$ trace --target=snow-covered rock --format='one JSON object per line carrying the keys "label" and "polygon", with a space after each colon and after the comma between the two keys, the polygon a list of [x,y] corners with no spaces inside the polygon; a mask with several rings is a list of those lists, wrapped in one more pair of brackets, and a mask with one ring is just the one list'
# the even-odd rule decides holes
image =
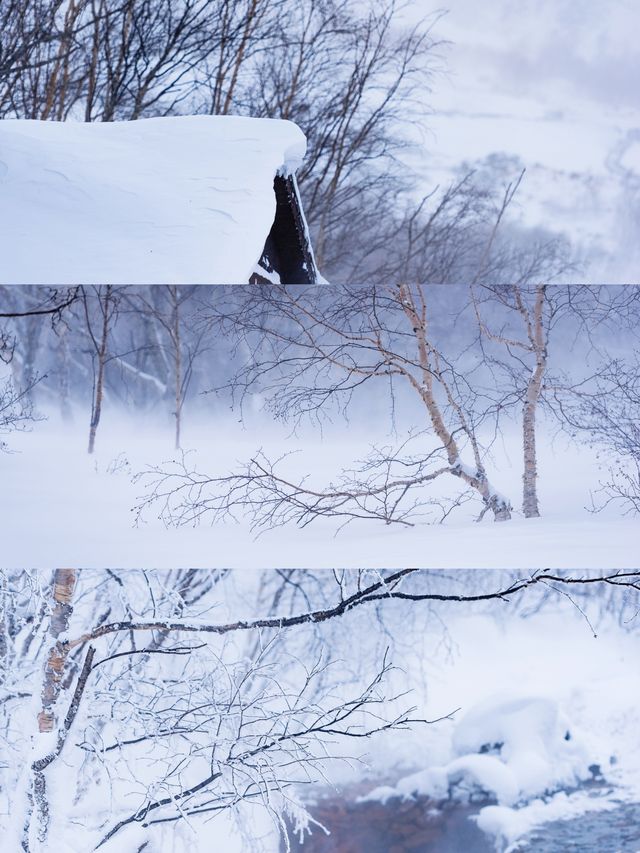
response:
{"label": "snow-covered rock", "polygon": [[430,767],[401,779],[394,788],[386,787],[373,790],[366,798],[386,801],[393,796],[403,797],[424,796],[436,799],[472,799],[475,794],[491,797],[501,806],[512,806],[560,789],[572,787],[590,776],[587,750],[554,699],[542,697],[503,693],[472,708],[457,724],[453,734],[452,745],[456,756],[445,765]]}

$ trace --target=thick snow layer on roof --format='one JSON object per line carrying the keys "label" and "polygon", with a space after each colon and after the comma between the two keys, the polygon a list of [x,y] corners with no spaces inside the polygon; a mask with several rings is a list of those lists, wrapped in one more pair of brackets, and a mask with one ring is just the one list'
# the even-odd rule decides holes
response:
{"label": "thick snow layer on roof", "polygon": [[112,123],[45,122],[26,120],[0,120],[0,283],[246,283],[261,254],[275,214],[274,178],[277,173],[291,173],[300,165],[306,149],[305,137],[296,125],[288,121],[236,117],[187,116]]}

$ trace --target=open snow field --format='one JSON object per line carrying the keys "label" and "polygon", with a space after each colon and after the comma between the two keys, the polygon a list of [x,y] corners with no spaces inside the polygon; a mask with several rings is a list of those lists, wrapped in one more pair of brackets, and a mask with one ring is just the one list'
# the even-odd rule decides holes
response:
{"label": "open snow field", "polygon": [[[11,452],[0,455],[2,488],[0,526],[4,566],[50,567],[54,565],[133,567],[368,567],[587,568],[637,568],[640,524],[636,517],[622,517],[614,505],[595,515],[588,508],[602,473],[595,452],[564,437],[540,433],[540,493],[543,518],[526,520],[518,513],[521,471],[519,455],[520,438],[515,426],[504,442],[494,447],[491,474],[498,489],[510,498],[516,511],[512,521],[495,524],[487,516],[481,524],[474,523],[480,508],[474,502],[457,509],[443,524],[417,524],[412,528],[372,520],[353,522],[340,530],[340,520],[320,519],[301,529],[291,526],[256,533],[245,519],[211,525],[205,517],[199,525],[167,529],[157,515],[160,507],[147,509],[136,527],[133,509],[147,489],[141,481],[132,482],[132,475],[154,465],[161,466],[177,457],[171,446],[171,426],[161,427],[140,415],[130,418],[106,411],[99,429],[95,456],[86,455],[86,413],[78,412],[74,423],[66,426],[55,417],[36,423],[32,431],[8,436]],[[340,421],[328,426],[321,438],[316,430],[294,435],[260,419],[244,427],[231,417],[217,416],[194,424],[186,414],[184,447],[191,465],[201,472],[220,476],[235,470],[261,448],[272,460],[286,452],[296,451],[289,461],[296,476],[309,472],[311,483],[324,488],[342,467],[364,457],[373,441],[389,442],[389,435],[376,435],[374,422],[366,428]]]}

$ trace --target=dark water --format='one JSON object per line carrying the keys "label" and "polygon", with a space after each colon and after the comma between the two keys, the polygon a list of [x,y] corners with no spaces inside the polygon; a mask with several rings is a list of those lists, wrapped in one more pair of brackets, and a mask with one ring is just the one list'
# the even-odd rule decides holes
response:
{"label": "dark water", "polygon": [[385,804],[370,802],[361,803],[340,801],[336,799],[324,800],[310,810],[312,815],[332,833],[328,836],[317,827],[302,843],[292,843],[292,849],[298,853],[418,853],[422,851],[433,851],[439,853],[494,853],[494,848],[469,817],[477,812],[478,807],[451,803],[435,810],[428,801],[420,799],[406,801],[394,798]]}
{"label": "dark water", "polygon": [[640,853],[640,803],[622,803],[614,809],[606,812],[591,812],[570,820],[549,822],[530,834],[520,848],[525,853],[551,853],[589,851],[596,853]]}
{"label": "dark water", "polygon": [[[327,837],[318,827],[302,843],[291,841],[294,853],[495,853],[495,846],[477,827],[472,818],[485,803],[466,806],[452,802],[435,804],[421,798],[412,801],[390,800],[385,804],[349,802],[335,798],[320,801],[310,812],[332,833]],[[519,842],[518,850],[524,853],[640,853],[640,803],[621,803],[610,811],[586,813],[574,819],[546,823]]]}

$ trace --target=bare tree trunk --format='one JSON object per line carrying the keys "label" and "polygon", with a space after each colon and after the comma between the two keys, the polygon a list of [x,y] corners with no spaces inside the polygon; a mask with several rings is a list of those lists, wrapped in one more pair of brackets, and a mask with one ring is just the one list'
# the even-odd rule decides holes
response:
{"label": "bare tree trunk", "polygon": [[520,338],[491,331],[481,317],[479,305],[472,286],[471,296],[481,335],[504,346],[509,352],[517,350],[523,351],[533,356],[534,364],[528,378],[524,379],[524,399],[522,411],[523,458],[523,513],[526,518],[540,517],[537,491],[536,418],[548,363],[548,331],[545,320],[545,308],[547,304],[547,285],[535,286],[533,308],[528,305],[524,295],[527,291],[521,286],[489,288],[495,301],[520,315],[526,333]]}
{"label": "bare tree trunk", "polygon": [[523,513],[526,518],[540,517],[537,489],[536,424],[536,410],[544,368],[537,364],[531,380],[528,384],[522,418],[524,467],[523,474]]}
{"label": "bare tree trunk", "polygon": [[36,366],[38,358],[38,353],[41,347],[42,325],[38,317],[27,317],[25,321],[25,334],[24,357],[20,381],[28,391],[29,398],[32,398],[32,394],[35,380],[37,376],[37,370]]}
{"label": "bare tree trunk", "polygon": [[244,31],[236,55],[232,73],[231,81],[228,88],[222,112],[225,115],[230,112],[233,102],[233,97],[237,82],[240,69],[244,61],[246,48],[251,38],[259,0],[251,0],[250,8],[246,11]]}
{"label": "bare tree trunk", "polygon": [[[469,486],[480,494],[484,504],[481,519],[487,510],[492,512],[495,521],[511,520],[511,507],[508,501],[495,490],[489,480],[482,462],[476,437],[461,408],[454,399],[440,369],[439,362],[439,355],[428,342],[427,331],[426,306],[423,299],[419,308],[410,289],[404,285],[399,288],[400,301],[404,312],[410,322],[416,339],[418,351],[418,362],[421,369],[422,383],[418,383],[409,371],[406,375],[420,395],[427,409],[432,428],[444,447],[452,474],[460,478]],[[475,465],[475,471],[462,463],[459,445],[452,431],[447,428],[440,405],[436,399],[434,387],[434,377],[439,381],[447,395],[449,403],[457,413],[462,427],[468,438],[473,450]]]}
{"label": "bare tree trunk", "polygon": [[100,29],[100,17],[103,13],[103,2],[96,9],[96,0],[91,0],[91,11],[93,19],[93,29],[91,41],[91,57],[86,71],[87,77],[87,89],[84,116],[85,123],[92,120],[96,93],[101,30]]}
{"label": "bare tree trunk", "polygon": [[62,326],[59,336],[58,352],[59,356],[59,382],[60,410],[62,419],[66,423],[71,420],[70,391],[70,384],[69,380],[70,368],[69,335],[69,329],[65,324],[61,324]]}
{"label": "bare tree trunk", "polygon": [[9,667],[9,651],[10,647],[9,636],[9,624],[8,613],[9,591],[7,578],[3,570],[0,570],[0,683],[5,683]]}
{"label": "bare tree trunk", "polygon": [[[44,754],[34,760],[30,767],[30,787],[27,797],[28,805],[23,827],[22,848],[27,853],[32,849],[33,832],[35,828],[37,841],[41,844],[46,842],[50,823],[50,809],[47,793],[45,770],[53,763],[63,750],[68,735],[79,709],[82,697],[92,670],[95,651],[94,646],[88,646],[84,662],[78,677],[73,695],[63,722],[57,726],[57,736],[54,745]],[[33,827],[33,814],[35,808],[38,823]]]}
{"label": "bare tree trunk", "polygon": [[94,453],[96,432],[100,421],[104,389],[104,376],[107,354],[107,348],[109,329],[109,313],[111,298],[111,286],[107,284],[103,308],[103,317],[101,337],[97,350],[97,372],[90,425],[88,449],[89,454]]}
{"label": "bare tree trunk", "polygon": [[181,343],[180,320],[180,309],[179,296],[177,288],[174,284],[170,289],[173,303],[173,324],[172,333],[174,349],[174,366],[175,418],[175,449],[179,450],[181,446],[181,417],[183,401],[182,374]]}
{"label": "bare tree trunk", "polygon": [[[41,709],[37,718],[37,728],[40,735],[52,733],[57,726],[55,706],[60,694],[63,676],[68,655],[68,647],[60,639],[67,632],[72,611],[72,600],[77,578],[76,569],[57,569],[54,574],[53,585],[53,603],[48,632],[51,643],[44,667],[41,695]],[[44,770],[54,759],[62,747],[64,740],[59,734],[57,746],[51,748],[45,756],[38,754],[37,736],[34,741],[36,757],[29,767],[26,800],[26,811],[23,822],[21,845],[23,850],[28,852],[32,849],[33,833],[35,829],[37,842],[46,841],[50,818],[49,803],[47,797]],[[36,820],[33,825],[34,811]]]}
{"label": "bare tree trunk", "polygon": [[526,518],[540,517],[537,490],[536,424],[536,414],[547,364],[547,351],[544,338],[543,315],[546,286],[539,286],[536,290],[536,297],[533,316],[532,342],[536,360],[535,367],[527,385],[522,421],[524,465],[523,476],[523,512]]}

